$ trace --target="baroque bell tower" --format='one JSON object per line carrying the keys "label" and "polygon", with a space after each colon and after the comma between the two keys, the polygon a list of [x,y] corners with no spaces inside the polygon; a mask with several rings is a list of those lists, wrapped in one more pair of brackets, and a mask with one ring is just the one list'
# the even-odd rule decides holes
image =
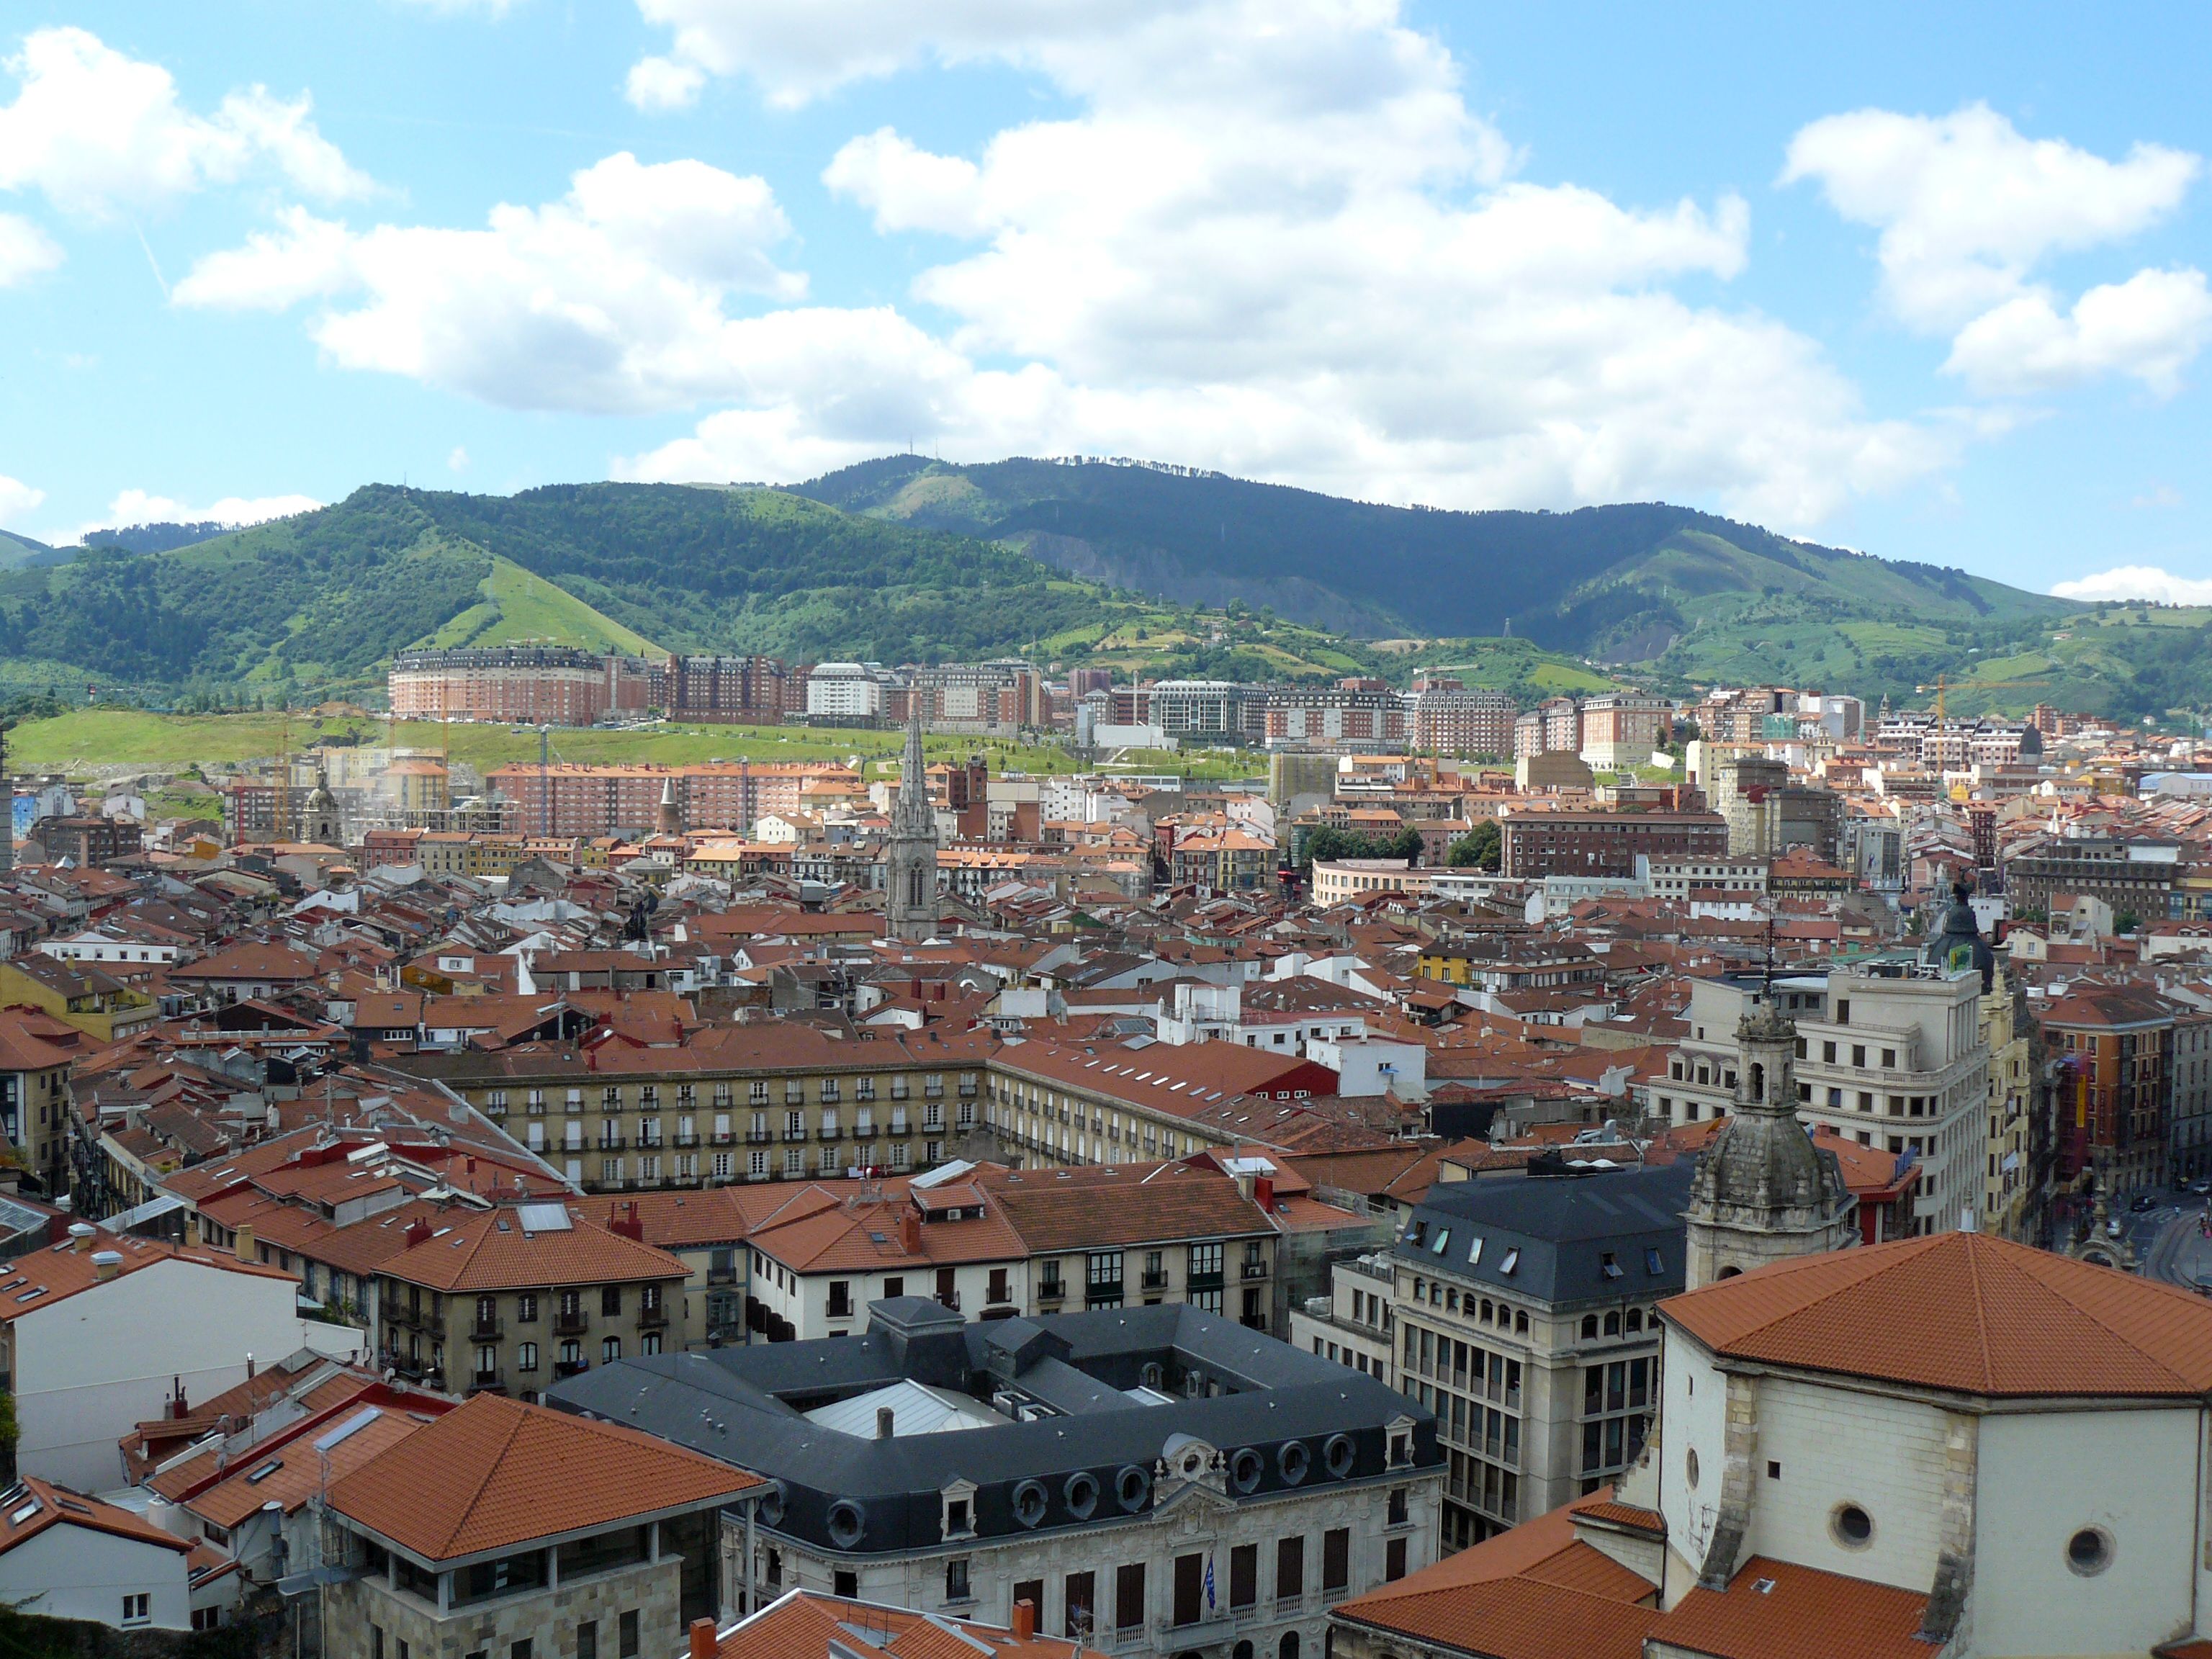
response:
{"label": "baroque bell tower", "polygon": [[1772,1262],[1844,1248],[1856,1241],[1855,1207],[1834,1151],[1816,1146],[1796,1115],[1797,1088],[1794,1074],[1796,1026],[1776,1006],[1770,981],[1763,996],[1746,1011],[1737,1027],[1736,1084],[1729,1115],[1699,1156],[1686,1214],[1686,1291]]}

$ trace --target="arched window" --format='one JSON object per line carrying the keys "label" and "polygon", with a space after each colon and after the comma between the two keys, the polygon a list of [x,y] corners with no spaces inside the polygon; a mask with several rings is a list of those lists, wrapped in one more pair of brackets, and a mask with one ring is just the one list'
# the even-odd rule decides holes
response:
{"label": "arched window", "polygon": [[1581,1327],[1581,1335],[1587,1340],[1593,1340],[1598,1336],[1598,1322],[1595,1315],[1588,1315],[1583,1317]]}
{"label": "arched window", "polygon": [[1741,1267],[1731,1265],[1723,1268],[1717,1276],[1717,1279],[1725,1280],[1739,1275],[1742,1271]]}
{"label": "arched window", "polygon": [[1750,1069],[1750,1098],[1757,1101],[1765,1099],[1765,1078],[1763,1064],[1754,1063]]}
{"label": "arched window", "polygon": [[1630,1334],[1637,1334],[1642,1330],[1644,1322],[1642,1310],[1631,1309],[1626,1315],[1625,1329]]}
{"label": "arched window", "polygon": [[1295,1631],[1284,1632],[1278,1648],[1279,1659],[1299,1659],[1300,1640],[1298,1633]]}

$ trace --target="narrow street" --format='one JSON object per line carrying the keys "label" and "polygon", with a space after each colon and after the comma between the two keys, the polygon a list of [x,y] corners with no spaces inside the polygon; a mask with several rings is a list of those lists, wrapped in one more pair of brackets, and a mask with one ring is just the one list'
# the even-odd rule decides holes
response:
{"label": "narrow street", "polygon": [[2163,1204],[2154,1211],[2126,1216],[2130,1237],[2143,1275],[2212,1292],[2212,1237],[2205,1237],[2202,1224],[2206,1212],[2205,1200],[2176,1194],[2179,1201]]}

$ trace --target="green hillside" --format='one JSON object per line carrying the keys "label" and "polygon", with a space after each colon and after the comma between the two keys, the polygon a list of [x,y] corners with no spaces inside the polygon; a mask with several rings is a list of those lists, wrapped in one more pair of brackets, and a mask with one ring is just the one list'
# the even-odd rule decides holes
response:
{"label": "green hillside", "polygon": [[494,557],[490,571],[478,586],[482,599],[416,644],[427,647],[453,647],[550,643],[633,654],[666,654],[649,641],[544,579],[502,557]]}
{"label": "green hillside", "polygon": [[554,486],[501,498],[368,485],[327,508],[181,546],[145,541],[56,550],[0,541],[0,696],[99,697],[193,708],[371,694],[392,654],[411,645],[548,641],[628,651],[759,651],[796,660],[925,662],[1023,655],[1048,668],[1103,665],[1124,676],[1322,680],[1446,665],[1524,701],[1628,684],[1660,689],[1772,679],[1911,702],[1941,674],[1965,701],[2016,711],[2043,700],[2132,718],[2212,702],[2212,612],[2074,605],[1951,570],[1805,544],[1683,507],[1640,503],[1564,513],[1452,513],[1385,507],[1172,468],[1017,460],[963,468],[908,456],[870,462],[789,489],[605,483]]}
{"label": "green hillside", "polygon": [[2065,604],[1953,571],[1801,544],[1753,526],[1668,504],[1628,504],[1567,512],[1448,512],[1376,505],[1173,467],[1025,460],[958,467],[908,455],[865,463],[795,488],[807,497],[878,518],[998,538],[1078,575],[1182,601],[1267,603],[1284,616],[1355,635],[1522,635],[1560,650],[1632,664],[1657,659],[1707,611],[1729,600],[1828,601],[1856,614],[1887,613],[1964,623],[2063,614]]}

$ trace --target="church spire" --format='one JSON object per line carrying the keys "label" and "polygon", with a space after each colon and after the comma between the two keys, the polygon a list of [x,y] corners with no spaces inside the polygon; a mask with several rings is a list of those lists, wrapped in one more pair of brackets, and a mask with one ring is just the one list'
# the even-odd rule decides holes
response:
{"label": "church spire", "polygon": [[899,791],[892,809],[890,832],[885,848],[886,918],[890,937],[902,941],[921,942],[936,935],[939,910],[936,817],[928,795],[922,737],[922,714],[927,691],[919,684],[909,690],[904,753]]}

